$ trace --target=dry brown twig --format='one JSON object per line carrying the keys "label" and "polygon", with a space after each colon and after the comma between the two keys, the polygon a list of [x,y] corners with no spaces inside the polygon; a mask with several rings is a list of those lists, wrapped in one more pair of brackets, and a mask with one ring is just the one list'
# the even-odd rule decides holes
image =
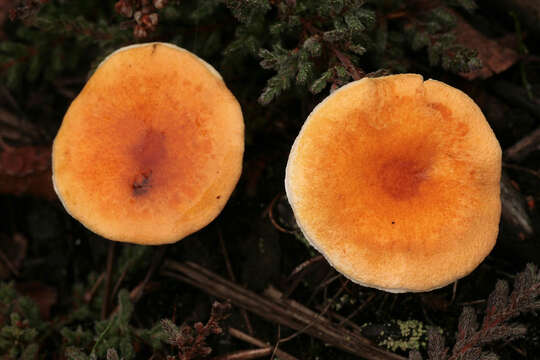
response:
{"label": "dry brown twig", "polygon": [[224,299],[229,299],[232,304],[245,309],[271,322],[285,326],[297,331],[304,329],[305,334],[312,336],[340,349],[368,360],[405,360],[400,356],[386,351],[374,345],[367,339],[349,330],[314,312],[302,305],[292,300],[284,298],[280,292],[275,289],[270,289],[263,295],[259,295],[225,279],[201,266],[190,262],[182,263],[167,260],[161,272],[162,275],[174,278],[196,287],[213,296]]}

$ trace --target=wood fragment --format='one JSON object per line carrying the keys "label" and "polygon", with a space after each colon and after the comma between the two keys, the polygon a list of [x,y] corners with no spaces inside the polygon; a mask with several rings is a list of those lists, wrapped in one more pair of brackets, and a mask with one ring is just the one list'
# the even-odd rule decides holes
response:
{"label": "wood fragment", "polygon": [[229,299],[232,304],[245,309],[271,322],[285,326],[298,331],[305,328],[305,333],[351,354],[370,360],[404,360],[405,358],[379,348],[366,338],[352,332],[347,329],[332,322],[327,317],[317,315],[311,310],[291,300],[281,297],[274,290],[273,297],[266,295],[259,295],[225,279],[201,266],[191,262],[180,263],[171,260],[167,260],[161,272],[162,275],[177,279],[196,287],[213,296],[223,299]]}

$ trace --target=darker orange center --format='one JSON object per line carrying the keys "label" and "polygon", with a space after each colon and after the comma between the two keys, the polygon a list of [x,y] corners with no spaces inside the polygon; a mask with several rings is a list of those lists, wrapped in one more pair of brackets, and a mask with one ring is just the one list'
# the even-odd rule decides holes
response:
{"label": "darker orange center", "polygon": [[405,200],[414,196],[418,193],[420,184],[428,178],[428,167],[424,164],[418,161],[407,159],[394,159],[384,163],[380,168],[378,175],[379,180],[383,190],[394,199],[401,200]]}
{"label": "darker orange center", "polygon": [[151,189],[154,184],[154,180],[156,169],[165,158],[166,152],[164,141],[165,136],[163,132],[150,129],[145,134],[139,143],[133,148],[133,156],[135,161],[138,165],[136,173],[131,184],[133,191],[133,195],[138,196],[146,193]]}

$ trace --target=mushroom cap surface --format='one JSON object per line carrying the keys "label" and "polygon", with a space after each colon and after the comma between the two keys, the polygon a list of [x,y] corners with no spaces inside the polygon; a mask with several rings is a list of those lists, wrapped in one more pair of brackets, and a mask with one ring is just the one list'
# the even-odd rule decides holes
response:
{"label": "mushroom cap surface", "polygon": [[470,273],[490,252],[496,241],[501,208],[500,199],[501,150],[500,145],[478,106],[463,92],[436,80],[426,80],[415,74],[402,74],[376,78],[366,78],[350,83],[336,91],[319,104],[308,117],[294,143],[287,163],[285,184],[287,195],[298,224],[308,241],[326,257],[330,264],[347,277],[359,284],[391,292],[426,291],[444,286]]}
{"label": "mushroom cap surface", "polygon": [[153,245],[175,242],[205,226],[217,216],[225,205],[241,174],[244,145],[244,124],[240,106],[215,69],[187,50],[166,43],[148,43],[124,47],[114,52],[101,63],[67,111],[53,145],[53,181],[57,194],[68,212],[90,230],[108,239],[125,242]]}

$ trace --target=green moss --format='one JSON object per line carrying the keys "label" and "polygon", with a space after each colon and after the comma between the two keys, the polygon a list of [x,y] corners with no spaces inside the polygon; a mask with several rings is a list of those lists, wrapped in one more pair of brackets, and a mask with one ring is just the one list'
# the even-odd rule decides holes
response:
{"label": "green moss", "polygon": [[410,320],[404,321],[398,320],[394,323],[399,326],[401,337],[397,338],[390,336],[379,342],[379,346],[383,346],[392,351],[399,349],[403,351],[412,350],[418,350],[422,347],[425,347],[426,341],[426,334],[427,332],[422,322],[415,320]]}

